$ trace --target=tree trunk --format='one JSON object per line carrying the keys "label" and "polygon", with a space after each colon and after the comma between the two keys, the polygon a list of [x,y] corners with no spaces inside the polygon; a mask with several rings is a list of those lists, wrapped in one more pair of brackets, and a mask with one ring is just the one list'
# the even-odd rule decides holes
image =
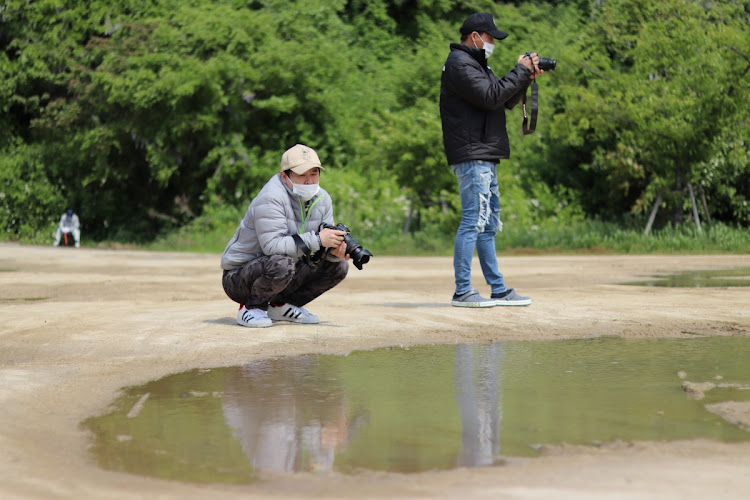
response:
{"label": "tree trunk", "polygon": [[403,235],[405,236],[409,234],[412,219],[414,210],[413,206],[413,202],[410,202],[409,206],[409,210],[405,223],[403,231]]}
{"label": "tree trunk", "polygon": [[644,233],[647,237],[649,235],[654,221],[662,198],[661,192],[659,192],[656,199],[654,204],[646,226]]}
{"label": "tree trunk", "polygon": [[695,222],[699,232],[702,232],[702,230],[695,199],[693,188],[691,183],[688,183],[687,186],[691,203],[692,211]]}
{"label": "tree trunk", "polygon": [[709,225],[713,224],[712,223],[705,196],[705,193],[702,187],[703,186],[699,186],[699,192],[706,222]]}
{"label": "tree trunk", "polygon": [[[671,218],[673,227],[679,226],[683,221],[683,209],[681,205],[675,203],[673,206]],[[675,195],[678,197],[676,198],[681,200],[684,195],[684,188],[682,184],[682,177],[679,173],[676,175],[675,186]]]}

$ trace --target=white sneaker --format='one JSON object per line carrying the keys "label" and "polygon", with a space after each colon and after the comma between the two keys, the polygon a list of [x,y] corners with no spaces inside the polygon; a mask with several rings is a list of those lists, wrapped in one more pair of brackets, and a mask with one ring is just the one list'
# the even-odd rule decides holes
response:
{"label": "white sneaker", "polygon": [[267,312],[257,308],[248,309],[243,305],[241,305],[237,315],[237,322],[239,325],[253,328],[272,327],[272,322],[269,318]]}
{"label": "white sneaker", "polygon": [[268,317],[274,321],[287,321],[308,324],[315,324],[319,323],[319,317],[311,313],[303,307],[298,307],[291,304],[282,304],[284,305],[277,306],[269,305],[268,312]]}

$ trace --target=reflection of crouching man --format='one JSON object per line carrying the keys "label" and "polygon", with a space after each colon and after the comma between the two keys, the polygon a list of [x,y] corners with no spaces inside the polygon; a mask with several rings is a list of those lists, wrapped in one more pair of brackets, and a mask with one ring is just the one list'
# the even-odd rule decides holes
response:
{"label": "reflection of crouching man", "polygon": [[298,143],[282,155],[280,173],[273,176],[251,202],[245,215],[234,235],[225,248],[221,262],[224,290],[231,299],[240,304],[237,320],[238,324],[249,327],[266,327],[272,325],[272,320],[314,324],[320,319],[302,306],[339,284],[346,276],[348,269],[346,245],[343,240],[346,232],[328,228],[317,231],[322,223],[334,225],[332,201],[328,193],[319,187],[320,172],[323,168],[315,151]]}

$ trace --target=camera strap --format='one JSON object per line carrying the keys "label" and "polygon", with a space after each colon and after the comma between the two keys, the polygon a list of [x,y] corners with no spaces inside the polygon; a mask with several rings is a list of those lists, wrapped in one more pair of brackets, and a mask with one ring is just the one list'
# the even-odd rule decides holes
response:
{"label": "camera strap", "polygon": [[298,249],[303,252],[303,254],[307,257],[309,257],[311,253],[311,249],[309,247],[304,241],[299,234],[293,234],[292,236]]}
{"label": "camera strap", "polygon": [[292,236],[298,249],[304,253],[301,259],[307,265],[314,270],[317,270],[322,264],[322,260],[321,258],[323,253],[322,250],[313,255],[311,255],[311,250],[307,244],[304,241],[299,234],[293,234]]}
{"label": "camera strap", "polygon": [[524,135],[529,135],[535,131],[537,118],[538,106],[538,85],[535,78],[531,85],[531,112],[530,123],[528,123],[528,117],[526,105],[527,100],[526,93],[524,93],[522,102],[523,116],[522,131]]}

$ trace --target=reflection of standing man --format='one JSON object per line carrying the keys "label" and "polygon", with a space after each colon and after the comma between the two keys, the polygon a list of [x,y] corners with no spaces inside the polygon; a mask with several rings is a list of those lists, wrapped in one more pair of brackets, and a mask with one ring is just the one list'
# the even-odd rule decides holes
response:
{"label": "reflection of standing man", "polygon": [[500,400],[501,382],[499,373],[504,353],[504,346],[501,341],[492,344],[474,346],[466,344],[458,344],[455,348],[455,373],[456,395],[462,426],[462,447],[457,466],[479,466],[492,465],[500,451],[500,431],[501,415]]}
{"label": "reflection of standing man", "polygon": [[[492,15],[488,13],[474,13],[466,19],[460,29],[461,43],[452,43],[443,69],[441,81],[440,106],[444,146],[447,160],[458,180],[462,209],[462,216],[456,236],[454,253],[455,292],[451,304],[458,307],[490,307],[498,305],[521,306],[531,304],[531,298],[518,295],[512,288],[507,288],[497,263],[495,241],[496,231],[501,230],[497,168],[499,160],[509,158],[510,152],[504,109],[512,109],[521,99],[533,78],[543,73],[538,67],[538,54],[519,55],[515,68],[499,80],[487,64],[487,60],[494,51],[494,40],[503,40],[508,34],[498,30]],[[486,281],[491,287],[491,298],[483,298],[471,285],[471,265],[475,248]]]}
{"label": "reflection of standing man", "polygon": [[75,242],[75,247],[80,247],[80,222],[78,216],[74,213],[72,209],[67,209],[65,213],[61,217],[55,236],[54,246],[59,246],[61,238],[65,233],[66,241],[67,243],[67,234],[72,234]]}

